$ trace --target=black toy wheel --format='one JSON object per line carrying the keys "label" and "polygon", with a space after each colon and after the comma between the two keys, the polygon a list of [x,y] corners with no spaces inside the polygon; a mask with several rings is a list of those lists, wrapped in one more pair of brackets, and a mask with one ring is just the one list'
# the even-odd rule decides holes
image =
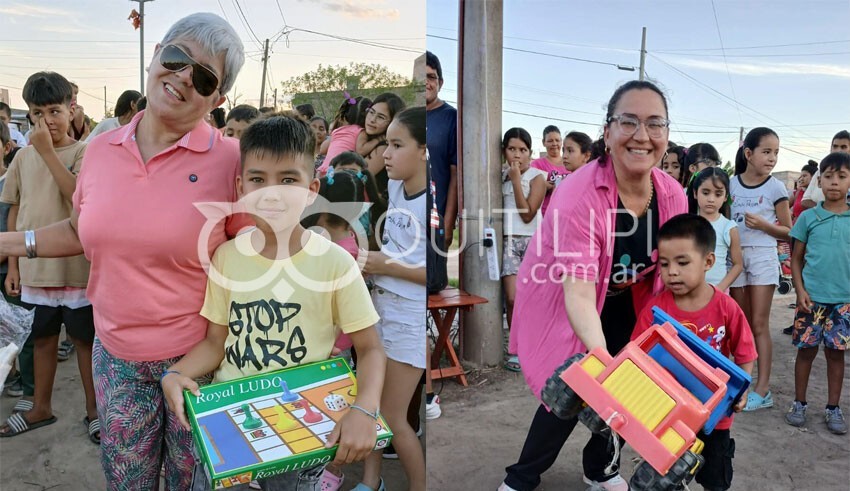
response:
{"label": "black toy wheel", "polygon": [[704,458],[700,455],[695,454],[689,450],[679,458],[665,475],[661,475],[644,460],[636,469],[629,483],[631,491],[673,491],[678,488],[681,484],[688,484],[696,474],[704,462]]}
{"label": "black toy wheel", "polygon": [[582,409],[582,401],[575,393],[560,377],[561,373],[574,363],[582,359],[584,355],[580,353],[572,356],[549,377],[541,393],[542,402],[560,419],[569,419],[575,417]]}
{"label": "black toy wheel", "polygon": [[778,289],[779,294],[783,294],[782,295],[790,293],[792,289],[792,284],[790,281],[786,280],[781,280]]}
{"label": "black toy wheel", "polygon": [[578,413],[578,420],[583,423],[593,434],[610,434],[610,428],[594,410],[590,407],[586,407]]}

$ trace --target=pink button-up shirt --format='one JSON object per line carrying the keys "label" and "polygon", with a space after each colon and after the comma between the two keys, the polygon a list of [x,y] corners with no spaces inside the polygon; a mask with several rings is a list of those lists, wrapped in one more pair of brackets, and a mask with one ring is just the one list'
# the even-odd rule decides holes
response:
{"label": "pink button-up shirt", "polygon": [[[586,349],[571,327],[566,313],[563,290],[563,276],[596,283],[597,311],[601,314],[611,274],[618,195],[614,170],[611,164],[600,166],[596,160],[574,172],[555,189],[548,211],[538,231],[532,238],[518,273],[510,342],[510,351],[518,354],[524,376],[534,395],[538,397],[546,381],[567,358]],[[658,201],[660,225],[673,216],[687,212],[687,203],[681,185],[658,168],[653,168],[651,174]],[[664,288],[657,268],[651,293],[658,293]],[[635,304],[639,309],[650,297],[640,298],[639,289],[635,289]],[[635,326],[622,326],[630,330]]]}
{"label": "pink button-up shirt", "polygon": [[73,200],[74,207],[79,214],[79,237],[91,266],[88,295],[93,307],[97,336],[108,351],[119,358],[136,361],[161,360],[184,354],[206,336],[207,321],[198,314],[203,304],[207,277],[199,256],[199,240],[210,254],[234,232],[242,220],[221,220],[202,235],[207,219],[194,204],[206,202],[236,202],[235,179],[240,169],[238,140],[222,137],[221,133],[202,121],[175,144],[144,163],[135,140],[136,129],[144,113],[140,111],[129,124],[98,136],[89,143]]}

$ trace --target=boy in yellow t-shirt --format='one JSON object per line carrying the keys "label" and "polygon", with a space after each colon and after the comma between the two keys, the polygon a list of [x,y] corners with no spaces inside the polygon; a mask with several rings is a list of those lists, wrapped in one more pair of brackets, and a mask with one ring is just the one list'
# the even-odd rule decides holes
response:
{"label": "boy in yellow t-shirt", "polygon": [[[212,258],[205,302],[201,314],[209,320],[207,337],[163,374],[161,381],[169,406],[188,429],[182,394],[184,389],[200,394],[194,380],[215,369],[215,381],[225,381],[329,358],[339,329],[349,335],[358,353],[358,391],[355,403],[329,436],[327,447],[340,443],[334,463],[340,464],[363,460],[374,447],[376,440],[375,424],[384,376],[386,358],[374,325],[379,319],[355,261],[345,250],[319,235],[306,230],[299,223],[302,212],[315,197],[320,183],[314,176],[313,155],[315,141],[306,123],[289,117],[274,117],[253,123],[243,134],[240,143],[242,171],[236,182],[241,204],[255,217],[257,227],[220,246]],[[258,480],[263,489],[289,489],[291,483],[315,484],[305,489],[318,489],[323,466]],[[200,467],[196,464],[194,490],[210,489]]]}

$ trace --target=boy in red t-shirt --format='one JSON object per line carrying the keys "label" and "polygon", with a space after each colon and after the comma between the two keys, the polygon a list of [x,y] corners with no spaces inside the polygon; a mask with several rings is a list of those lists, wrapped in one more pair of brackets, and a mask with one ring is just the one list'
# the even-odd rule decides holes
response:
{"label": "boy in red t-shirt", "polygon": [[[658,234],[658,263],[666,289],[646,305],[639,316],[632,337],[632,341],[653,325],[652,307],[657,306],[696,334],[703,340],[726,356],[732,355],[734,362],[750,375],[757,355],[751,330],[742,310],[733,299],[706,282],[705,274],[714,264],[716,235],[711,224],[704,217],[683,214],[672,218],[661,227]],[[720,420],[709,436],[700,431],[698,436],[705,444],[702,454],[706,461],[695,479],[707,491],[724,491],[730,488],[732,479],[732,461],[735,445],[729,434],[733,418],[727,417]],[[733,409],[740,413],[748,399],[744,393]]]}

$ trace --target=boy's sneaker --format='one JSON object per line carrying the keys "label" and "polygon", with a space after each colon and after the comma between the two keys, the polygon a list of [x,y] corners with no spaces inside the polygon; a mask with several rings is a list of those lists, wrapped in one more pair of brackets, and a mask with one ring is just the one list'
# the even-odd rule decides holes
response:
{"label": "boy's sneaker", "polygon": [[596,491],[629,491],[629,485],[619,474],[615,474],[613,477],[606,481],[599,482],[591,480],[585,476],[583,476],[583,481],[590,486],[590,489]]}
{"label": "boy's sneaker", "polygon": [[74,346],[72,342],[67,340],[60,341],[57,353],[57,357],[58,361],[67,361],[74,350]]}
{"label": "boy's sneaker", "polygon": [[5,386],[6,394],[11,397],[19,397],[23,395],[23,391],[21,379],[20,372],[17,372],[16,375],[6,380]]}
{"label": "boy's sneaker", "polygon": [[797,427],[802,427],[806,422],[806,415],[807,405],[804,405],[795,400],[792,404],[785,416],[785,421],[790,425]]}
{"label": "boy's sneaker", "polygon": [[438,395],[434,394],[427,394],[426,397],[426,403],[425,416],[426,420],[433,420],[439,418],[441,415],[440,403],[440,399]]}
{"label": "boy's sneaker", "polygon": [[835,409],[825,409],[825,421],[829,431],[835,434],[846,434],[848,430],[847,424],[840,408],[836,407]]}

